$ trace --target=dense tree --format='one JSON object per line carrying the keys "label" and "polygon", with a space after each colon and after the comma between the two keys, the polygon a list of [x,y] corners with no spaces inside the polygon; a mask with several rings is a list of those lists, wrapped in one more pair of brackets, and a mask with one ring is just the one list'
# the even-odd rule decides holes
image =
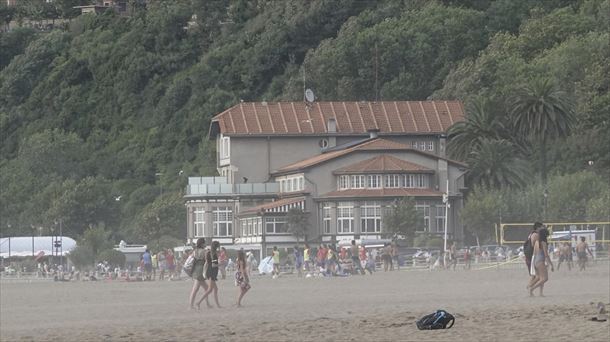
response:
{"label": "dense tree", "polygon": [[566,93],[558,89],[550,79],[534,79],[528,84],[519,90],[511,101],[513,120],[516,130],[536,144],[539,149],[541,163],[540,167],[543,183],[546,184],[547,172],[547,167],[546,163],[547,153],[546,146],[551,140],[564,137],[570,134],[574,122],[573,105]]}
{"label": "dense tree", "polygon": [[405,197],[393,203],[384,213],[382,221],[382,232],[390,237],[401,235],[406,238],[408,243],[412,244],[419,224],[421,224],[418,218],[420,217],[417,212],[415,206],[415,200],[410,197]]}
{"label": "dense tree", "polygon": [[[469,106],[468,113],[482,136],[493,141],[487,149],[458,147],[464,160],[470,162],[473,175],[482,173],[508,149],[504,140],[514,144],[515,154],[502,161],[507,167],[516,158],[538,166],[542,156],[528,153],[506,114],[511,107],[506,101],[532,78],[548,78],[574,100],[575,124],[569,137],[554,136],[547,144],[548,178],[588,170],[610,176],[610,142],[609,39],[610,2],[600,0],[531,2],[519,0],[415,1],[265,1],[149,1],[146,7],[135,6],[131,16],[120,16],[112,11],[73,18],[75,0],[53,0],[55,10],[43,10],[51,4],[41,0],[23,0],[12,18],[22,24],[54,17],[69,19],[68,28],[41,33],[25,28],[0,33],[0,226],[10,234],[27,234],[31,225],[47,227],[62,216],[67,232],[79,236],[88,226],[105,226],[112,238],[144,243],[147,227],[159,228],[152,242],[168,236],[184,239],[184,209],[179,194],[186,181],[178,172],[191,176],[216,174],[214,143],[205,139],[211,116],[243,100],[301,100],[304,85],[313,89],[321,100],[385,99],[390,100],[461,99]],[[536,167],[525,189],[504,194],[515,204],[507,210],[514,219],[531,220],[542,206],[543,190]],[[476,97],[489,103],[472,110]],[[0,6],[5,23],[13,13]],[[453,141],[476,142],[465,134]],[[156,225],[157,212],[161,222],[169,222],[166,226]],[[478,121],[475,111],[480,109],[483,115]],[[166,203],[174,195],[178,200]]]}
{"label": "dense tree", "polygon": [[300,238],[306,238],[306,234],[308,227],[308,222],[307,215],[302,209],[298,208],[291,208],[288,212],[286,216],[286,222],[287,228],[289,233],[293,234],[296,237],[298,245]]}

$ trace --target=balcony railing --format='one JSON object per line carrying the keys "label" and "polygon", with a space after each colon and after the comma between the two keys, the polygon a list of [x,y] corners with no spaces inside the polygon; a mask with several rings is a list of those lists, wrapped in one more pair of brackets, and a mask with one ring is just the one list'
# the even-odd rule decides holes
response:
{"label": "balcony railing", "polygon": [[[189,178],[189,184],[186,189],[186,196],[201,196],[224,195],[230,195],[267,194],[279,193],[279,183],[272,182],[270,183],[242,183],[238,184],[216,183],[191,183]],[[219,178],[218,176],[213,178]]]}

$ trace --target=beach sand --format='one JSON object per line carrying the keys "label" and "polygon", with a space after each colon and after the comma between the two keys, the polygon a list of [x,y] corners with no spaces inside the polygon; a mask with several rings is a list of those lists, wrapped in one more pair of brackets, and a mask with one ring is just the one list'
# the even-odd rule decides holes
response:
{"label": "beach sand", "polygon": [[[272,279],[268,276],[253,276],[252,289],[243,300],[244,308],[235,308],[237,290],[230,279],[219,281],[220,309],[203,309],[199,312],[187,310],[191,281],[123,282],[5,282],[0,283],[0,341],[309,341],[536,341],[610,341],[610,324],[589,321],[596,314],[593,302],[610,303],[610,276],[607,262],[598,264],[584,272],[562,270],[551,274],[543,297],[530,298],[525,289],[527,274],[525,270],[418,271],[378,272],[372,275],[337,278],[298,278],[293,275]],[[442,308],[456,316],[455,326],[450,330],[418,331],[414,322],[420,317]]]}

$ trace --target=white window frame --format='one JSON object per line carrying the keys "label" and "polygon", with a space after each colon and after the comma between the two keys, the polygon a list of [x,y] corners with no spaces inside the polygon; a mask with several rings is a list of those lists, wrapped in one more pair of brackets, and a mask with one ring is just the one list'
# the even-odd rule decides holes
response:
{"label": "white window frame", "polygon": [[420,143],[419,141],[419,148],[421,151],[425,151],[426,149],[426,143],[425,141],[421,141]]}
{"label": "white window frame", "polygon": [[417,149],[418,147],[418,141],[413,141],[411,142],[411,146],[413,149]]}
{"label": "white window frame", "polygon": [[400,178],[398,174],[388,174],[384,176],[384,187],[387,188],[399,188],[400,186]]}
{"label": "white window frame", "polygon": [[367,175],[367,182],[366,187],[369,188],[375,189],[378,188],[382,188],[382,182],[383,180],[381,175]]}
{"label": "white window frame", "polygon": [[352,175],[351,178],[351,188],[356,189],[361,189],[365,188],[366,184],[366,179],[364,175]]}
{"label": "white window frame", "polygon": [[195,238],[204,237],[205,231],[205,212],[204,208],[198,207],[194,209],[194,236]]}
{"label": "white window frame", "polygon": [[331,212],[331,208],[329,204],[328,204],[323,207],[323,233],[326,234],[331,234],[331,217],[332,219]]}
{"label": "white window frame", "polygon": [[229,159],[230,157],[230,137],[226,136],[221,136],[219,140],[220,159]]}
{"label": "white window frame", "polygon": [[434,152],[434,142],[432,141],[428,141],[427,144],[427,150],[432,152],[433,150]]}
{"label": "white window frame", "polygon": [[353,203],[349,202],[339,202],[337,208],[337,234],[354,233],[354,208]]}
{"label": "white window frame", "polygon": [[343,190],[351,188],[350,187],[350,176],[348,175],[341,175],[338,180],[339,184],[338,183],[339,190]]}
{"label": "white window frame", "polygon": [[424,227],[423,228],[425,232],[430,232],[430,207],[429,203],[425,201],[420,201],[422,202],[416,202],[416,210],[418,214],[419,215],[423,214]]}
{"label": "white window frame", "polygon": [[381,223],[382,218],[381,211],[381,206],[379,202],[365,202],[360,206],[361,214],[361,233],[381,233]]}
{"label": "white window frame", "polygon": [[442,205],[436,205],[436,213],[435,217],[436,229],[437,232],[444,231],[444,226],[446,218],[445,215],[445,206],[444,204]]}
{"label": "white window frame", "polygon": [[220,206],[218,207],[214,207],[213,212],[213,228],[215,237],[233,237],[233,214],[231,206]]}
{"label": "white window frame", "polygon": [[[284,217],[266,217],[265,220],[265,230],[266,234],[287,234],[287,232],[286,221]],[[282,227],[281,229],[278,227]]]}

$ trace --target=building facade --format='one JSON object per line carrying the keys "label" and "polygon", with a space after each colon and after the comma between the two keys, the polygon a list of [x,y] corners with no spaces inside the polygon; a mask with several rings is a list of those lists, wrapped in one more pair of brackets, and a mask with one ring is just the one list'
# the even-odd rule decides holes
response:
{"label": "building facade", "polygon": [[[209,139],[216,140],[218,177],[190,177],[185,196],[187,209],[189,240],[204,237],[214,239],[229,247],[256,250],[265,255],[272,246],[292,247],[298,240],[288,229],[285,216],[291,208],[301,208],[305,213],[308,223],[304,238],[311,242],[335,242],[348,239],[378,239],[384,236],[383,217],[395,201],[405,197],[413,197],[422,222],[418,232],[441,233],[448,218],[449,236],[461,241],[464,233],[458,217],[462,204],[462,193],[466,165],[445,158],[445,133],[449,126],[464,119],[463,105],[456,101],[402,101],[398,102],[325,102],[241,103],[215,116],[210,124]],[[442,195],[449,192],[449,207],[446,211]]]}

